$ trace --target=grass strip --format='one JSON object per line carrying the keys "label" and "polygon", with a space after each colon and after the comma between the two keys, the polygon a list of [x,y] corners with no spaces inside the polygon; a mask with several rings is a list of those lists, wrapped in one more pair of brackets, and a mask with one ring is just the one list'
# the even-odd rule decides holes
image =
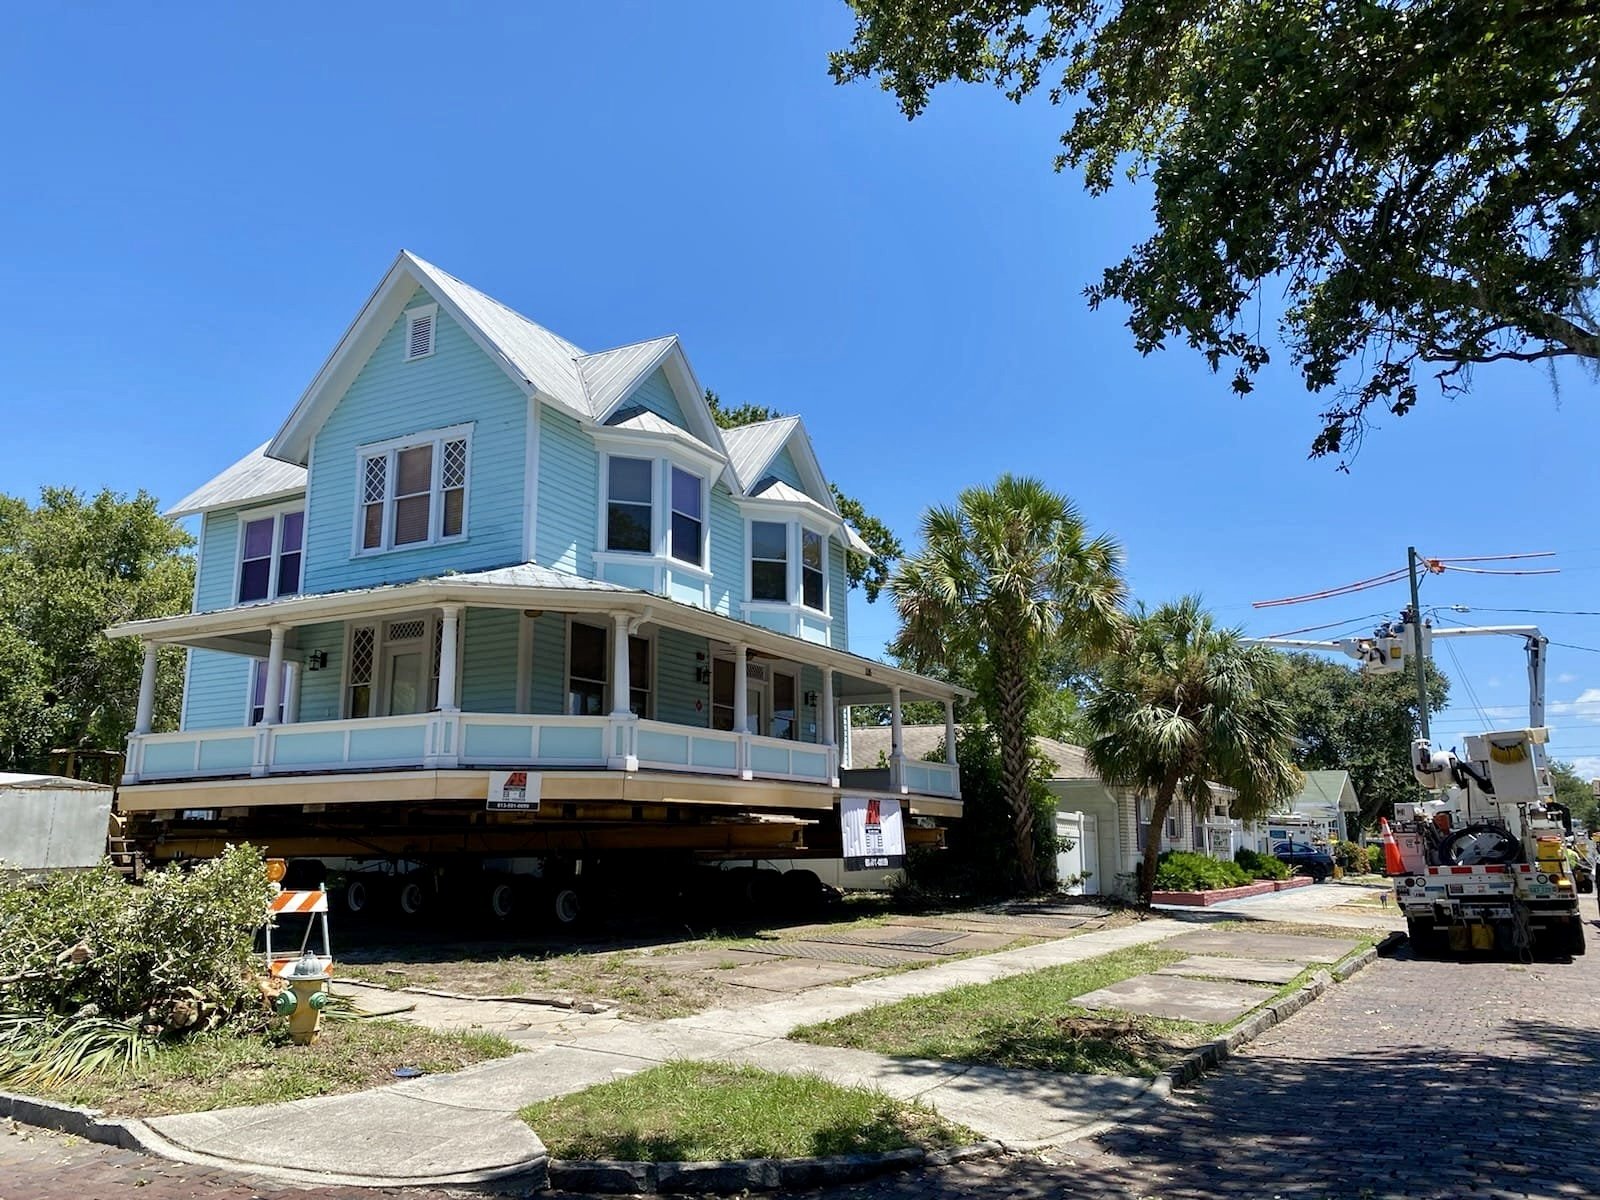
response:
{"label": "grass strip", "polygon": [[1070,1003],[1077,996],[1178,962],[1186,955],[1156,946],[1139,946],[986,984],[968,985],[930,996],[910,998],[793,1031],[790,1040],[873,1051],[882,1054],[1056,1072],[1153,1076],[1194,1045],[1216,1035],[1219,1025],[1122,1014],[1096,1013]]}
{"label": "grass strip", "polygon": [[295,1046],[284,1036],[211,1032],[164,1044],[132,1070],[97,1074],[86,1080],[37,1093],[59,1101],[101,1109],[116,1115],[141,1117],[271,1103],[361,1090],[393,1082],[392,1069],[410,1065],[433,1075],[514,1053],[513,1045],[497,1035],[471,1032],[443,1033],[392,1020],[325,1021],[316,1041],[308,1046]]}
{"label": "grass strip", "polygon": [[776,1157],[783,1158],[883,1152],[911,1147],[945,1148],[977,1141],[977,1134],[943,1120],[926,1107],[862,1089],[842,1087],[813,1076],[790,1076],[753,1068],[677,1060],[612,1082],[524,1107],[518,1115],[536,1131],[555,1158],[572,1160],[697,1161]]}

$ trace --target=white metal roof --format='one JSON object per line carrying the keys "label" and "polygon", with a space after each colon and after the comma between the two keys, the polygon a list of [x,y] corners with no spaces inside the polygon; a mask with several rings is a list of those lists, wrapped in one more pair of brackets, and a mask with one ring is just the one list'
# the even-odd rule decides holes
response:
{"label": "white metal roof", "polygon": [[31,790],[35,789],[54,790],[66,790],[111,791],[111,787],[91,781],[61,776],[0,772],[0,789]]}
{"label": "white metal roof", "polygon": [[748,492],[785,444],[799,424],[799,417],[785,416],[724,430],[722,436],[741,489]]}
{"label": "white metal roof", "polygon": [[305,492],[307,471],[304,467],[269,458],[265,456],[266,442],[168,509],[166,515],[174,518],[198,514],[213,509],[285,497]]}
{"label": "white metal roof", "polygon": [[576,362],[576,367],[588,401],[590,415],[599,420],[629,393],[642,377],[658,366],[678,340],[671,335],[580,357]]}

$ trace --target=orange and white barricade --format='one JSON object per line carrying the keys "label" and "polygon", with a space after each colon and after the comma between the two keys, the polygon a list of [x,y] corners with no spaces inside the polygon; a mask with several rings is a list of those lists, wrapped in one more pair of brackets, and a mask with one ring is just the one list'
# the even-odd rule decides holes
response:
{"label": "orange and white barricade", "polygon": [[[274,977],[283,977],[294,963],[309,954],[322,964],[324,977],[332,978],[332,959],[328,920],[329,905],[326,890],[319,889],[299,891],[283,890],[272,896],[263,928],[267,972]],[[306,927],[297,949],[274,949],[273,936],[281,919],[287,917],[305,917]],[[313,936],[320,928],[321,954],[312,949]]]}

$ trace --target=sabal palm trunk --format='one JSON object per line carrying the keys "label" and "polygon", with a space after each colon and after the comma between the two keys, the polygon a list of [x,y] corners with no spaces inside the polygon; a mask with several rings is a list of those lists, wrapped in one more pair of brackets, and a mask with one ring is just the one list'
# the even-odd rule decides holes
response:
{"label": "sabal palm trunk", "polygon": [[1153,802],[1150,823],[1144,851],[1143,868],[1139,882],[1139,893],[1142,904],[1147,907],[1151,904],[1155,878],[1167,816],[1171,808],[1178,782],[1177,776],[1170,776],[1161,783]]}
{"label": "sabal palm trunk", "polygon": [[1035,853],[1034,820],[1031,795],[1027,692],[1027,682],[1023,667],[1025,657],[1022,645],[1001,646],[994,674],[997,699],[1002,782],[1012,821],[1018,883],[1023,892],[1032,893],[1039,891],[1040,879]]}

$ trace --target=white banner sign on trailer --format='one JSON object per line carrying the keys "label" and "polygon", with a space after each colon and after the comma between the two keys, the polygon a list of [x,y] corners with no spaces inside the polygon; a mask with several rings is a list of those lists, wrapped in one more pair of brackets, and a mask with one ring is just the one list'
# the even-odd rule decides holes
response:
{"label": "white banner sign on trailer", "polygon": [[540,805],[540,787],[541,777],[538,773],[521,770],[490,772],[486,806],[487,811],[524,812],[538,812]]}
{"label": "white banner sign on trailer", "polygon": [[844,865],[846,870],[893,869],[904,867],[906,854],[904,831],[900,800],[888,797],[846,796],[841,799],[841,827]]}

